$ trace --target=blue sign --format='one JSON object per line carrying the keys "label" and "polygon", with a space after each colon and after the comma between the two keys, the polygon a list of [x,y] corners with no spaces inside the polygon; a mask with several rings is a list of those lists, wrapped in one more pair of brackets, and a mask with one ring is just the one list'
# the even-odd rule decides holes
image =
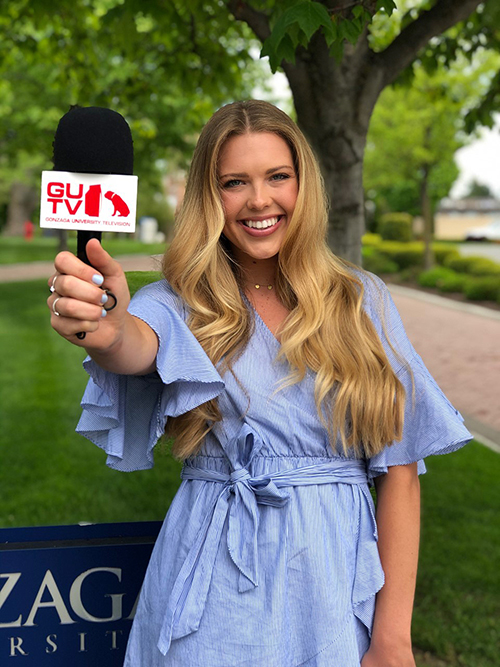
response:
{"label": "blue sign", "polygon": [[141,586],[153,546],[162,522],[0,529],[0,665],[17,665],[29,667],[122,667],[127,642]]}

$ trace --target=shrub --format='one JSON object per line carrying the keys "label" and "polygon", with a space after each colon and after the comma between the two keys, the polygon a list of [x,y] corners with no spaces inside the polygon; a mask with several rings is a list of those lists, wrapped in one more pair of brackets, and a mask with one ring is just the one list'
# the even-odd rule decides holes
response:
{"label": "shrub", "polygon": [[418,282],[421,286],[426,287],[438,287],[441,280],[447,277],[453,276],[457,275],[452,270],[445,267],[435,267],[419,274],[418,278]]}
{"label": "shrub", "polygon": [[469,266],[469,274],[476,276],[500,276],[500,264],[497,263],[487,258],[478,258]]}
{"label": "shrub", "polygon": [[467,272],[468,268],[470,264],[470,258],[459,255],[457,256],[450,256],[445,259],[443,263],[445,267],[449,268],[455,271],[462,272],[462,273]]}
{"label": "shrub", "polygon": [[388,241],[383,243],[378,247],[378,251],[385,255],[397,264],[400,269],[404,269],[413,266],[423,267],[424,249],[423,244],[419,242],[409,243],[401,243],[393,241]]}
{"label": "shrub", "polygon": [[404,242],[409,242],[412,238],[412,216],[407,213],[388,213],[381,216],[378,227],[379,233],[384,240],[390,240]]}
{"label": "shrub", "polygon": [[411,266],[399,272],[399,278],[402,282],[406,282],[413,283],[418,281],[418,277],[421,272],[421,267],[417,266]]}
{"label": "shrub", "polygon": [[[396,263],[384,255],[372,248],[363,249],[363,268],[366,270],[376,274],[392,274],[397,272],[399,268]],[[366,252],[367,249],[371,252]]]}
{"label": "shrub", "polygon": [[460,272],[478,276],[500,275],[500,265],[486,258],[479,256],[471,256],[465,257],[461,256],[455,257],[452,256],[445,259],[444,265],[453,270]]}
{"label": "shrub", "polygon": [[453,246],[442,244],[436,243],[432,246],[436,263],[442,266],[446,264],[444,263],[452,258],[460,257],[459,252]]}
{"label": "shrub", "polygon": [[442,292],[448,293],[457,292],[463,292],[465,284],[468,279],[467,275],[458,273],[451,271],[449,275],[444,276],[439,280],[437,285],[438,289]]}
{"label": "shrub", "polygon": [[464,286],[464,292],[467,298],[473,300],[491,300],[495,301],[500,299],[500,276],[491,276],[487,277],[468,277]]}
{"label": "shrub", "polygon": [[367,233],[362,236],[362,245],[366,247],[369,246],[378,246],[382,241],[382,237],[378,234],[371,233]]}

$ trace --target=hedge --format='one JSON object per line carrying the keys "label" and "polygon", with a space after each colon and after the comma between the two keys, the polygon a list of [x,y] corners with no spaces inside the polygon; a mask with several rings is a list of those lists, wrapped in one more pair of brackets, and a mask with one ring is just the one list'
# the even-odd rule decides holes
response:
{"label": "hedge", "polygon": [[412,216],[407,213],[388,213],[381,216],[378,226],[378,230],[381,236],[385,240],[391,240],[401,242],[409,242],[412,238]]}
{"label": "hedge", "polygon": [[490,276],[488,277],[470,277],[466,280],[463,291],[467,298],[471,300],[488,300],[500,302],[500,277]]}
{"label": "hedge", "polygon": [[489,259],[479,256],[471,256],[465,257],[458,255],[460,256],[448,256],[445,260],[443,264],[452,270],[477,276],[496,276],[500,275],[500,265]]}
{"label": "hedge", "polygon": [[462,292],[469,300],[480,300],[500,302],[500,265],[489,259],[479,256],[462,257],[455,248],[447,244],[433,243],[433,251],[437,266],[423,272],[424,256],[424,246],[422,242],[401,243],[396,241],[384,241],[378,234],[368,234],[363,237],[363,265],[365,269],[377,274],[388,274],[399,273],[401,280],[417,281],[423,287],[436,288],[445,293]]}

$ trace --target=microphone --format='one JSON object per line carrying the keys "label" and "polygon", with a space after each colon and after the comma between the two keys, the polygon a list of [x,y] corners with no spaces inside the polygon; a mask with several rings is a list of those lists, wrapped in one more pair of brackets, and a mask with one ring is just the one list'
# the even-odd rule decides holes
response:
{"label": "microphone", "polygon": [[[137,195],[137,177],[133,175],[133,143],[130,129],[126,121],[119,113],[107,108],[73,106],[59,121],[53,144],[53,171],[42,171],[42,184],[40,214],[40,227],[77,230],[77,257],[90,265],[86,252],[87,242],[92,238],[101,239],[102,231],[117,231],[134,232]],[[117,304],[116,296],[105,289],[112,302],[104,308],[111,311]],[[80,340],[85,338],[85,331],[76,334]]]}
{"label": "microphone", "polygon": [[[107,108],[95,107],[82,107],[74,106],[60,119],[53,143],[53,153],[54,171],[88,174],[106,174],[133,175],[133,142],[130,129],[125,119],[117,112]],[[85,249],[89,238],[101,238],[101,231],[77,229],[77,257],[89,265]],[[86,210],[92,216],[98,213],[99,186],[95,184],[86,196]]]}

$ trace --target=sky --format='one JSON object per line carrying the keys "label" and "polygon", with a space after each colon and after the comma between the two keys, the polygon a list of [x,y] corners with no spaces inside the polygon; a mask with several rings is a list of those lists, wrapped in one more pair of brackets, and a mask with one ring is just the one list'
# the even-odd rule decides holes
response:
{"label": "sky", "polygon": [[488,185],[493,193],[500,199],[500,114],[498,114],[496,126],[492,129],[482,128],[479,138],[470,142],[472,143],[456,152],[455,158],[461,174],[453,186],[451,193],[452,197],[459,197],[465,193],[470,182],[474,179],[482,184]]}

